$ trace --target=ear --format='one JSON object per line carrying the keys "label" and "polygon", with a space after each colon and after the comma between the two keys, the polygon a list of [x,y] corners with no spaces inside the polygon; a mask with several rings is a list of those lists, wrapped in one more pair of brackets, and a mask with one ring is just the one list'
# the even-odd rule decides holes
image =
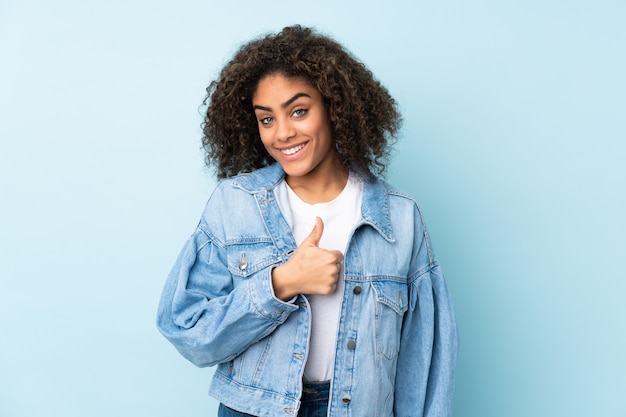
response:
{"label": "ear", "polygon": [[327,113],[328,113],[328,117],[331,123],[336,123],[338,119],[336,113],[333,108],[329,107]]}
{"label": "ear", "polygon": [[338,119],[336,112],[329,98],[325,97],[323,97],[323,103],[326,110],[327,116],[330,122],[332,123],[336,123]]}

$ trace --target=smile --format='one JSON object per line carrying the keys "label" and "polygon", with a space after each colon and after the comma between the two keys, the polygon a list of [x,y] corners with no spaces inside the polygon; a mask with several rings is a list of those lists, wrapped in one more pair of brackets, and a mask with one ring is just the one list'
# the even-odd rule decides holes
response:
{"label": "smile", "polygon": [[302,149],[306,146],[306,143],[304,143],[294,147],[285,149],[280,149],[280,152],[286,155],[292,155],[296,153]]}

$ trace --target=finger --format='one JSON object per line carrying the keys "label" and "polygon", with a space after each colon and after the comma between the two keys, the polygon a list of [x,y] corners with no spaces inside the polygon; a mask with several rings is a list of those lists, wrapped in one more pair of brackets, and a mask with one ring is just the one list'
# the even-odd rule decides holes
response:
{"label": "finger", "polygon": [[303,243],[307,243],[317,247],[319,247],[319,243],[323,233],[324,227],[323,221],[320,217],[316,217],[315,221],[315,225],[312,231],[309,235],[304,241]]}
{"label": "finger", "polygon": [[336,250],[332,250],[330,251],[329,251],[336,260],[338,262],[343,262],[344,258],[344,257],[341,251]]}

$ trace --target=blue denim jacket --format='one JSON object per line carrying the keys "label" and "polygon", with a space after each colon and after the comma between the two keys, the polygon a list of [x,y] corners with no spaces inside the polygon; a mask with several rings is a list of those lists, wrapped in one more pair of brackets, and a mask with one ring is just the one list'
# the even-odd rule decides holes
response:
{"label": "blue denim jacket", "polygon": [[[189,238],[166,281],[158,311],[157,326],[186,359],[201,367],[217,365],[209,393],[229,407],[252,415],[268,417],[288,417],[297,415],[310,328],[310,310],[306,295],[298,295],[291,303],[275,298],[271,283],[271,269],[286,262],[297,246],[274,196],[274,189],[284,175],[280,165],[274,165],[220,182],[210,198],[195,233]],[[434,257],[420,211],[414,201],[381,181],[364,182],[361,220],[356,226],[345,253],[344,268],[345,281],[329,406],[329,416],[431,417],[451,416],[458,340],[452,304],[442,272]]]}

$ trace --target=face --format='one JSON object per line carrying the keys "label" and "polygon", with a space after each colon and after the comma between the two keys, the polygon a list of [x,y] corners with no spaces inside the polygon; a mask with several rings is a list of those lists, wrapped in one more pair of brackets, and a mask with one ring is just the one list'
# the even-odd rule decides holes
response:
{"label": "face", "polygon": [[267,76],[261,79],[253,96],[253,105],[262,142],[268,152],[283,168],[289,180],[295,178],[304,180],[323,177],[332,173],[339,160],[332,138],[329,119],[319,91],[303,79],[295,79],[276,74]]}

